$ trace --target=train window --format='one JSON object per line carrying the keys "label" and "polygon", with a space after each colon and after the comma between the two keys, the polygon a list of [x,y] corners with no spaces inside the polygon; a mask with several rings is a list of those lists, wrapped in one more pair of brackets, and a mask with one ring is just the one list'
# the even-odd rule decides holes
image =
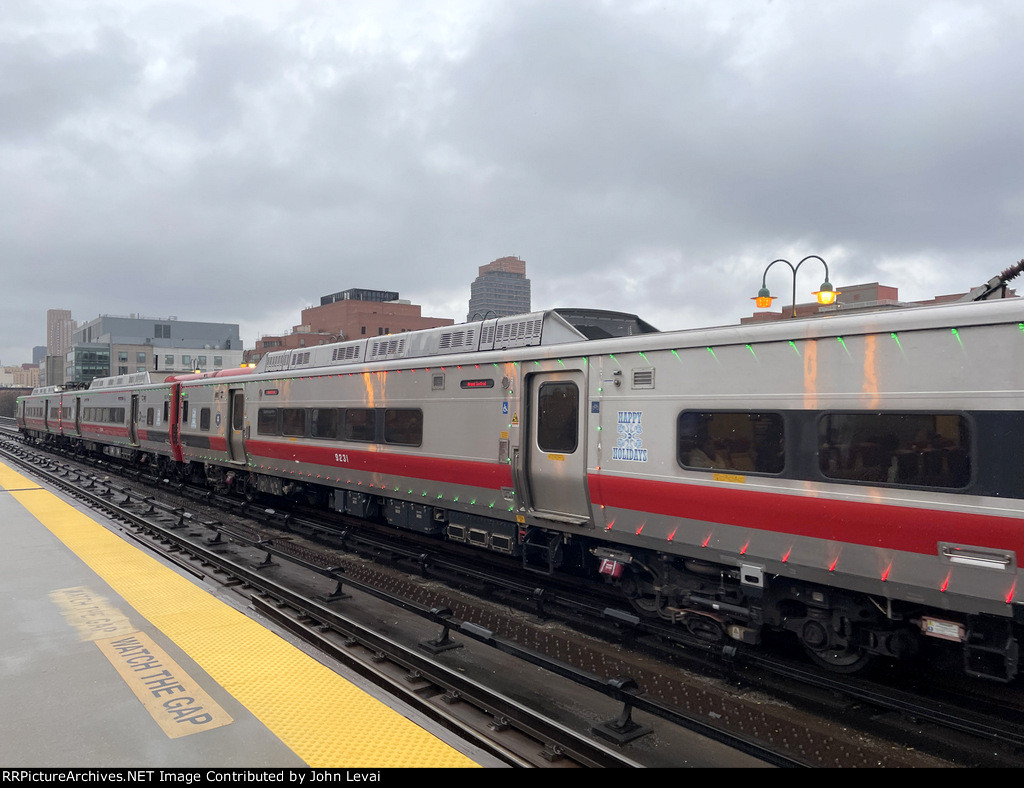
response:
{"label": "train window", "polygon": [[313,408],[310,412],[310,435],[314,438],[335,440],[341,437],[342,410],[334,408]]}
{"label": "train window", "polygon": [[682,411],[677,420],[677,460],[682,467],[756,473],[780,473],[784,466],[784,424],[780,414],[742,411],[734,412],[714,412]]}
{"label": "train window", "polygon": [[169,419],[169,401],[165,401],[163,407],[163,423],[168,423]]}
{"label": "train window", "polygon": [[242,431],[244,424],[244,391],[237,390],[232,393],[232,429],[235,431]]}
{"label": "train window", "polygon": [[371,442],[375,440],[375,431],[376,417],[374,409],[362,408],[351,408],[346,410],[343,433],[345,440]]}
{"label": "train window", "polygon": [[297,408],[286,408],[282,410],[282,434],[288,436],[305,437],[305,409]]}
{"label": "train window", "polygon": [[199,424],[199,428],[204,431],[208,431],[210,428],[210,408],[201,408],[200,411]]}
{"label": "train window", "polygon": [[579,397],[577,384],[570,382],[549,382],[540,384],[538,395],[537,439],[538,447],[544,452],[572,453],[576,450],[578,442]]}
{"label": "train window", "polygon": [[258,412],[257,427],[258,434],[269,435],[276,435],[280,434],[280,430],[278,418],[278,408],[260,408]]}
{"label": "train window", "polygon": [[155,409],[151,407],[147,409],[146,416],[146,426],[153,426],[155,417]]}
{"label": "train window", "polygon": [[905,413],[872,413],[833,413],[823,415],[819,421],[818,438],[819,467],[823,475],[831,479],[925,487],[960,488],[967,486],[971,477],[970,430],[967,419],[958,414]]}
{"label": "train window", "polygon": [[384,418],[384,443],[418,446],[422,444],[423,424],[423,415],[420,409],[385,409]]}

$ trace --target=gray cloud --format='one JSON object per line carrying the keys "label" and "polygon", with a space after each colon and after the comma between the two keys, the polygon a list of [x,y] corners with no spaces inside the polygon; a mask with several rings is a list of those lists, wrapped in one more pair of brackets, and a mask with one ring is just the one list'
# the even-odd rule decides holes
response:
{"label": "gray cloud", "polygon": [[526,259],[537,309],[565,304],[635,311],[663,329],[734,322],[747,313],[765,265],[777,256],[823,255],[837,284],[881,280],[909,299],[966,290],[1020,258],[1024,220],[1023,102],[1016,84],[1024,36],[1023,11],[1011,2],[709,3],[583,2],[371,4],[110,2],[86,10],[74,3],[28,3],[0,10],[0,248],[9,302],[0,331],[0,361],[27,361],[30,346],[43,343],[46,308],[71,308],[79,320],[130,312],[242,323],[245,340],[298,323],[298,307],[351,286],[395,288],[433,314],[462,319],[476,267],[508,253]]}

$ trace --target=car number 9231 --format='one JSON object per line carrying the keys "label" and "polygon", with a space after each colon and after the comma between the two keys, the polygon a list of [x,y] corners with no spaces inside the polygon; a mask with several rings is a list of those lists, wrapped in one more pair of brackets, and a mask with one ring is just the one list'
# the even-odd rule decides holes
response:
{"label": "car number 9231", "polygon": [[347,453],[335,453],[334,457],[336,462],[341,463],[349,463],[349,457]]}

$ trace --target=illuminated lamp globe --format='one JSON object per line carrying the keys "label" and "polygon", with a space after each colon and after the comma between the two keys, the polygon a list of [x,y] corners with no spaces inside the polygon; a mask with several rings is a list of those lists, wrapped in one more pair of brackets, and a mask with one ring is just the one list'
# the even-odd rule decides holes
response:
{"label": "illuminated lamp globe", "polygon": [[756,297],[752,298],[755,302],[756,308],[770,308],[775,298],[771,296],[768,288],[762,287],[759,291]]}
{"label": "illuminated lamp globe", "polygon": [[836,291],[827,279],[821,285],[819,290],[812,293],[816,296],[818,304],[823,305],[830,305],[834,304],[838,295],[841,294],[841,291]]}

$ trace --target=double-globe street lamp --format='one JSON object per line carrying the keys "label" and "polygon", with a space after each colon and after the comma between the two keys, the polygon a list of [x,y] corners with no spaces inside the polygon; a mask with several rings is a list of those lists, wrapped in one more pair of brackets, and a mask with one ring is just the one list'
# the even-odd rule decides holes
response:
{"label": "double-globe street lamp", "polygon": [[792,296],[793,296],[791,317],[796,317],[796,280],[797,272],[802,264],[808,260],[815,259],[821,262],[825,269],[825,278],[818,291],[813,291],[819,305],[832,305],[841,291],[836,291],[829,281],[827,263],[818,255],[809,255],[795,265],[784,259],[777,259],[768,264],[762,278],[762,287],[759,291],[757,296],[752,299],[758,308],[770,308],[775,297],[771,296],[770,292],[766,285],[766,277],[769,269],[777,263],[784,263],[791,269],[793,277]]}

